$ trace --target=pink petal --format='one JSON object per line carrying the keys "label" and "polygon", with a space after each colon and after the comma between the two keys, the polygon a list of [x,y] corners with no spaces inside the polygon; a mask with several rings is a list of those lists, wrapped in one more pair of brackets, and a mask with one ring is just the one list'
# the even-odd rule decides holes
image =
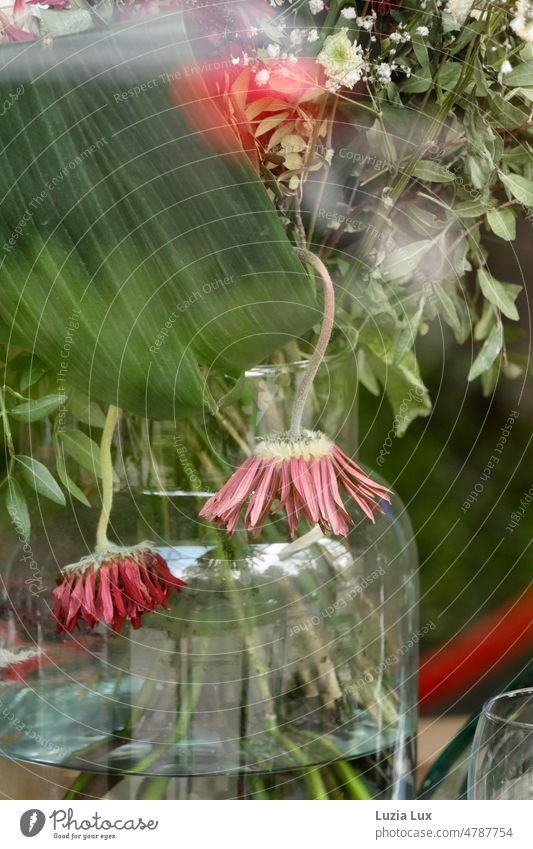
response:
{"label": "pink petal", "polygon": [[312,477],[307,463],[301,456],[297,461],[297,468],[298,470],[293,482],[306,508],[306,512],[311,518],[311,523],[318,523],[319,513],[319,506]]}
{"label": "pink petal", "polygon": [[100,568],[99,573],[100,582],[98,598],[99,604],[99,617],[107,624],[111,624],[115,617],[113,602],[111,594],[109,575],[109,567],[106,565]]}
{"label": "pink petal", "polygon": [[89,569],[84,576],[84,598],[82,608],[83,617],[86,623],[89,627],[93,627],[97,618],[96,607],[96,573]]}
{"label": "pink petal", "polygon": [[251,529],[255,527],[258,520],[266,508],[270,508],[273,498],[270,490],[270,486],[276,470],[276,464],[275,459],[263,464],[261,479],[253,494],[247,509],[245,517],[245,524],[246,528]]}
{"label": "pink petal", "polygon": [[84,584],[83,575],[79,575],[75,577],[69,602],[69,607],[65,626],[67,631],[70,631],[74,629],[77,623],[80,609],[82,605],[84,596]]}

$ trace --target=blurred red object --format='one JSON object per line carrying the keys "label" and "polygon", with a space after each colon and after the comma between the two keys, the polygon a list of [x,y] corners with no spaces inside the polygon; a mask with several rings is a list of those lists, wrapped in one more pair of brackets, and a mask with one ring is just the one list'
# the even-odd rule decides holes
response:
{"label": "blurred red object", "polygon": [[533,645],[533,589],[528,589],[479,619],[447,643],[422,655],[420,662],[419,697],[422,709],[427,710],[449,703],[455,698],[474,688],[481,679],[518,659],[530,650]]}

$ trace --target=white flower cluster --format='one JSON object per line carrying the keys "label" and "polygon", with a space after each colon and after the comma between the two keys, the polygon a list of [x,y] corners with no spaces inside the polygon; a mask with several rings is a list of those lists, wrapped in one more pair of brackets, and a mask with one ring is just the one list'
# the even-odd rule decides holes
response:
{"label": "white flower cluster", "polygon": [[533,43],[533,2],[530,0],[518,0],[515,9],[515,16],[511,22],[511,27],[516,34],[525,41]]}
{"label": "white flower cluster", "polygon": [[361,47],[350,41],[347,32],[347,28],[343,28],[333,35],[327,37],[322,50],[318,55],[316,61],[324,67],[326,78],[326,87],[331,91],[337,91],[340,87],[352,88],[361,80],[366,66],[366,61]]}
{"label": "white flower cluster", "polygon": [[446,10],[457,24],[462,26],[466,21],[470,14],[473,3],[473,0],[447,0],[446,6]]}

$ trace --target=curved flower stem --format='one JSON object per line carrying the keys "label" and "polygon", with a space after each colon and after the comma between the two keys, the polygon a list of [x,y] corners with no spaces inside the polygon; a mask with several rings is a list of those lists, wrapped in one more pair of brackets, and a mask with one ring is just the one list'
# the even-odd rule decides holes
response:
{"label": "curved flower stem", "polygon": [[293,439],[299,439],[301,432],[301,425],[304,409],[316,374],[326,352],[333,328],[335,311],[335,296],[333,283],[326,267],[322,260],[306,248],[295,248],[296,255],[304,262],[313,267],[320,277],[323,285],[324,297],[324,317],[317,345],[296,395],[293,407],[289,435]]}
{"label": "curved flower stem", "polygon": [[110,546],[107,535],[113,499],[113,466],[111,452],[112,440],[118,419],[119,409],[113,405],[109,405],[100,445],[101,453],[102,495],[102,506],[96,533],[96,550],[104,550]]}

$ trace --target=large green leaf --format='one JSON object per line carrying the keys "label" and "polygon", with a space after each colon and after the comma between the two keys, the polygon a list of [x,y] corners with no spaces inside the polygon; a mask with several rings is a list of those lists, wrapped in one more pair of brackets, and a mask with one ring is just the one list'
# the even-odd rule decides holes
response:
{"label": "large green leaf", "polygon": [[188,42],[179,12],[161,19],[59,39],[47,50],[40,44],[9,45],[0,49],[0,100],[16,86],[24,85],[24,93],[3,120],[0,183],[2,205],[0,317],[11,327],[13,342],[40,356],[60,378],[92,397],[156,419],[188,414],[211,402],[205,387],[205,374],[213,369],[236,375],[318,321],[310,275],[295,257],[272,202],[218,108],[208,94]]}

